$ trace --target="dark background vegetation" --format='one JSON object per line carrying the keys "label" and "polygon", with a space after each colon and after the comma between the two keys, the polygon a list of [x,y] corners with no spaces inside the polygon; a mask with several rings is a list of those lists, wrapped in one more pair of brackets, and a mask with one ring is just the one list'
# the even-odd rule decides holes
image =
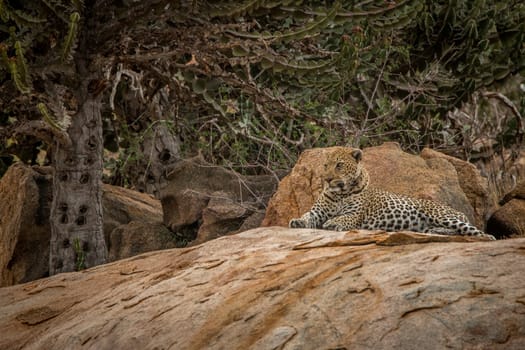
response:
{"label": "dark background vegetation", "polygon": [[[363,147],[397,140],[405,150],[416,152],[427,146],[467,160],[488,148],[495,153],[519,149],[523,143],[525,102],[522,76],[525,66],[525,3],[517,0],[459,0],[263,1],[227,1],[39,0],[29,1],[1,0],[0,5],[0,175],[15,161],[41,165],[52,163],[53,129],[67,129],[68,121],[78,110],[78,98],[73,91],[88,79],[91,89],[101,94],[105,157],[105,182],[142,189],[152,159],[144,145],[161,133],[171,135],[173,144],[165,158],[183,158],[200,152],[208,161],[250,174],[290,169],[302,149],[335,145]],[[50,127],[36,130],[32,121],[42,121]],[[79,60],[89,63],[79,70]]]}

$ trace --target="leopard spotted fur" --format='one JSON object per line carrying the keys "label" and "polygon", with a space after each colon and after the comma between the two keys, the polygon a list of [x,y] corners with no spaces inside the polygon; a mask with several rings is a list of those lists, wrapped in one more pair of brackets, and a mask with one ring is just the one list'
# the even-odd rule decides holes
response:
{"label": "leopard spotted fur", "polygon": [[324,187],[321,194],[310,210],[301,217],[293,219],[288,223],[291,228],[320,228],[339,231],[354,229],[378,229],[387,231],[406,230],[429,233],[465,235],[483,237],[493,240],[494,237],[483,232],[470,223],[464,214],[448,206],[429,200],[416,199],[388,192],[369,186],[369,177],[361,162],[362,156],[362,150],[340,147],[327,157],[323,175]]}

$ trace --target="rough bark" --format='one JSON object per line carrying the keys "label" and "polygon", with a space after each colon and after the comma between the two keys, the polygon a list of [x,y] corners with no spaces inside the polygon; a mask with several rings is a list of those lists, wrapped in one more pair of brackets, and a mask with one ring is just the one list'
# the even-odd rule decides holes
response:
{"label": "rough bark", "polygon": [[135,185],[139,191],[152,194],[157,198],[160,198],[161,190],[167,186],[167,174],[171,167],[181,158],[180,153],[180,139],[170,131],[166,123],[159,122],[154,124],[145,139],[142,145],[144,158],[138,162],[136,171],[137,177],[135,180]]}
{"label": "rough bark", "polygon": [[88,98],[84,103],[78,114],[72,118],[72,123],[68,131],[72,144],[70,148],[65,147],[58,144],[54,155],[55,169],[53,185],[54,189],[54,196],[51,209],[51,215],[50,274],[77,270],[97,265],[105,262],[107,258],[107,251],[103,233],[102,208],[102,193],[101,186],[103,145],[100,106],[99,101]]}

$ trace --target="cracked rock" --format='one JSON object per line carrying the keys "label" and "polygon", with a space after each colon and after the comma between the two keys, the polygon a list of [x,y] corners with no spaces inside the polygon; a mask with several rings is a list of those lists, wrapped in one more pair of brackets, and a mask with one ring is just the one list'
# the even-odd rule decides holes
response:
{"label": "cracked rock", "polygon": [[0,349],[169,349],[480,349],[522,349],[525,342],[525,239],[490,241],[404,232],[392,233],[359,230],[346,232],[268,227],[222,237],[194,247],[151,252],[79,272],[61,274],[27,283],[0,289]]}

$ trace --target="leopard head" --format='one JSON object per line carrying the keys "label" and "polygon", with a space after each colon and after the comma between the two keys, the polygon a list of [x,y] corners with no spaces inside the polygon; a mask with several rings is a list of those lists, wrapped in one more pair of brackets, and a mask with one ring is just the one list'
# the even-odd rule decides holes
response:
{"label": "leopard head", "polygon": [[368,174],[362,165],[362,151],[358,149],[343,147],[337,147],[335,151],[328,156],[324,165],[323,181],[324,183],[324,190],[334,194],[343,195],[348,195],[360,192],[368,186],[369,180]]}

